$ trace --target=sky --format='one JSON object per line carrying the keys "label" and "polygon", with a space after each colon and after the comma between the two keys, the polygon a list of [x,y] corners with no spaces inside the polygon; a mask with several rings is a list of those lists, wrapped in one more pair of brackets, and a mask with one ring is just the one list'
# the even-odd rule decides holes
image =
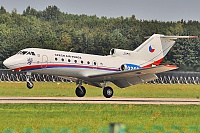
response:
{"label": "sky", "polygon": [[17,10],[17,12],[21,14],[25,9],[29,6],[38,10],[44,10],[48,6],[56,5],[62,12],[73,14],[79,14],[96,15],[99,17],[103,16],[110,17],[114,17],[114,18],[122,16],[126,17],[130,17],[134,14],[138,20],[148,20],[171,21],[179,21],[182,19],[186,21],[191,20],[195,20],[200,21],[200,0],[0,0],[0,6],[4,6],[4,8],[10,13],[15,7]]}

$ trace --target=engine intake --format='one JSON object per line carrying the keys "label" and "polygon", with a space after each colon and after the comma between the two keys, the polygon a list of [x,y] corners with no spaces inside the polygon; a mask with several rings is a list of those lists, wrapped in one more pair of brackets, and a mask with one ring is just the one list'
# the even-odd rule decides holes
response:
{"label": "engine intake", "polygon": [[129,70],[140,69],[141,67],[137,65],[133,64],[122,64],[120,68],[121,71],[125,71]]}

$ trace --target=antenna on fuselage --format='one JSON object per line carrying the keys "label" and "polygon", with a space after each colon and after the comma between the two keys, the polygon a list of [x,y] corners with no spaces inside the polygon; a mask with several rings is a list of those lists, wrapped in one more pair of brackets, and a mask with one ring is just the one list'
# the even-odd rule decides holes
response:
{"label": "antenna on fuselage", "polygon": [[69,52],[70,52],[75,48],[71,48]]}

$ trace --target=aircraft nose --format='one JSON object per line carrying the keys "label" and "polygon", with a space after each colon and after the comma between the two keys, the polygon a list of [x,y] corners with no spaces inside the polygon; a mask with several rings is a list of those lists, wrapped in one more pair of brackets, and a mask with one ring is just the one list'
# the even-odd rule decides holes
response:
{"label": "aircraft nose", "polygon": [[8,68],[10,68],[10,64],[11,65],[13,61],[12,60],[11,61],[9,57],[8,59],[7,59],[2,63]]}

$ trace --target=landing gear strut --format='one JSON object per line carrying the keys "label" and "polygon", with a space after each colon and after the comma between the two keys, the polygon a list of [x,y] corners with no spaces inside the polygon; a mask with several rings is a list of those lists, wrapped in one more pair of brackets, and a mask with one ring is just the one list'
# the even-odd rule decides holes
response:
{"label": "landing gear strut", "polygon": [[26,77],[27,84],[27,88],[31,89],[35,86],[34,85],[31,78],[31,73],[27,72]]}

